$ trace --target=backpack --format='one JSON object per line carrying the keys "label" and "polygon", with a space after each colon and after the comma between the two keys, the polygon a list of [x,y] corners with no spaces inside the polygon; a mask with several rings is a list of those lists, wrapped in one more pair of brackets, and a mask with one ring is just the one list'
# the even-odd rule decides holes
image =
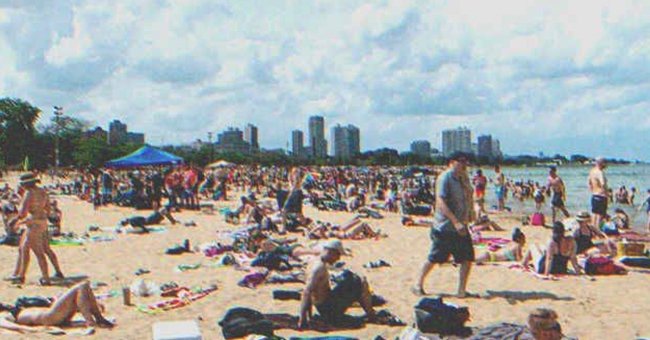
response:
{"label": "backpack", "polygon": [[266,319],[262,313],[248,308],[236,307],[228,310],[222,320],[217,324],[222,327],[222,332],[225,339],[241,338],[251,334],[257,334],[271,337],[273,335],[273,324],[270,320]]}
{"label": "backpack", "polygon": [[589,257],[586,262],[585,267],[585,273],[589,275],[608,275],[621,274],[625,272],[625,269],[615,264],[613,260],[606,257]]}
{"label": "backpack", "polygon": [[467,307],[459,307],[444,303],[442,298],[423,298],[415,307],[415,315],[417,328],[424,333],[456,334],[464,333],[465,329],[464,324],[469,320],[470,314]]}
{"label": "backpack", "polygon": [[531,214],[530,223],[533,226],[544,226],[545,224],[545,217],[543,213],[537,212],[532,215]]}

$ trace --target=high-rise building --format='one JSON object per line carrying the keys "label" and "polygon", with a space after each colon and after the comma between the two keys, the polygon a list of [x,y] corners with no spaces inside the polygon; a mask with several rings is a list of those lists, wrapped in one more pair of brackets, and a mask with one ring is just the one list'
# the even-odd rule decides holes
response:
{"label": "high-rise building", "polygon": [[258,136],[258,129],[255,125],[249,124],[245,127],[244,134],[244,141],[245,141],[250,144],[252,152],[253,151],[258,151],[259,149]]}
{"label": "high-rise building", "polygon": [[109,145],[115,145],[127,142],[128,138],[127,131],[127,125],[118,120],[113,120],[109,125],[108,141]]}
{"label": "high-rise building", "polygon": [[324,118],[321,116],[313,116],[309,118],[309,137],[311,152],[311,156],[315,158],[327,158],[327,142],[325,138],[324,125]]}
{"label": "high-rise building", "polygon": [[498,139],[494,139],[492,145],[492,153],[493,157],[499,158],[503,158],[503,155],[500,146],[500,142]]}
{"label": "high-rise building", "polygon": [[294,130],[293,132],[292,130],[292,139],[291,137],[292,145],[291,143],[292,149],[292,153],[294,157],[304,157],[304,136],[302,131],[298,130]]}
{"label": "high-rise building", "polygon": [[128,143],[137,144],[139,144],[140,145],[145,143],[145,135],[142,133],[127,132],[127,139]]}
{"label": "high-rise building", "polygon": [[346,126],[336,125],[331,129],[332,139],[332,153],[335,158],[340,159],[352,159],[360,154],[360,131],[356,126],[350,125]]}
{"label": "high-rise building", "polygon": [[486,157],[490,159],[494,157],[493,148],[493,140],[491,135],[483,135],[478,137],[478,151],[477,155],[480,157]]}
{"label": "high-rise building", "polygon": [[218,152],[235,152],[240,153],[247,154],[251,152],[251,145],[244,140],[243,136],[243,132],[239,129],[230,127],[218,135],[216,144],[215,145],[215,150]]}
{"label": "high-rise building", "polygon": [[442,133],[442,144],[443,152],[444,156],[448,157],[455,152],[459,152],[472,153],[471,131],[464,127],[458,127],[460,128],[449,130],[444,130]]}
{"label": "high-rise building", "polygon": [[413,141],[410,146],[410,151],[414,154],[423,157],[430,157],[431,155],[431,145],[429,141],[423,140],[416,140],[418,141]]}

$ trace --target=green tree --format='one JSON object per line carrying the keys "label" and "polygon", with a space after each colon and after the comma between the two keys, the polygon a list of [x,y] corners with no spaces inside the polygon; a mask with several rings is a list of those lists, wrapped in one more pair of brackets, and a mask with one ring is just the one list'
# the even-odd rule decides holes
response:
{"label": "green tree", "polygon": [[30,159],[35,157],[41,151],[36,147],[41,146],[35,143],[36,131],[34,125],[41,113],[41,110],[27,102],[19,99],[9,98],[0,99],[0,151],[4,158],[3,160],[5,165],[16,165],[22,163],[27,155]]}

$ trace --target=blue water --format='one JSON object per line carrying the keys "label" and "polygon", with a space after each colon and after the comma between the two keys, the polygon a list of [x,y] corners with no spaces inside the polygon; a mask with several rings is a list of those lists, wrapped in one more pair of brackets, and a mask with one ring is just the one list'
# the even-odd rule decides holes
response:
{"label": "blue water", "polygon": [[[645,211],[637,212],[638,207],[647,197],[646,191],[650,188],[650,165],[644,164],[635,164],[633,165],[612,165],[607,167],[605,171],[609,187],[616,193],[619,187],[624,185],[629,190],[632,186],[637,189],[634,201],[635,207],[613,203],[608,207],[608,211],[611,215],[616,207],[620,207],[630,216],[634,228],[640,230],[644,228],[647,218]],[[591,166],[560,166],[557,171],[565,183],[567,190],[567,199],[566,206],[572,215],[581,210],[590,211],[590,193],[588,189],[587,179]],[[548,168],[542,167],[505,167],[503,171],[507,178],[516,181],[522,181],[532,180],[538,182],[542,185],[546,184],[548,176]],[[510,192],[506,204],[516,211],[523,211],[527,213],[534,211],[534,203],[531,199],[523,203],[512,198]],[[487,201],[490,206],[497,204],[493,188],[491,186],[487,196]],[[546,199],[543,212],[550,216],[550,200]],[[494,178],[494,171],[490,168],[484,168],[484,174],[490,178]]]}

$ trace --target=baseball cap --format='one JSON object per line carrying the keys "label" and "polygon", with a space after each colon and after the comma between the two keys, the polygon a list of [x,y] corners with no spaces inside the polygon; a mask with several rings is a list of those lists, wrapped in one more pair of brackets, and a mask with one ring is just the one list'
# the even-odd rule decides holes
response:
{"label": "baseball cap", "polygon": [[331,240],[324,243],[323,246],[324,249],[329,249],[338,251],[341,255],[345,254],[345,249],[344,249],[341,241],[339,240]]}

